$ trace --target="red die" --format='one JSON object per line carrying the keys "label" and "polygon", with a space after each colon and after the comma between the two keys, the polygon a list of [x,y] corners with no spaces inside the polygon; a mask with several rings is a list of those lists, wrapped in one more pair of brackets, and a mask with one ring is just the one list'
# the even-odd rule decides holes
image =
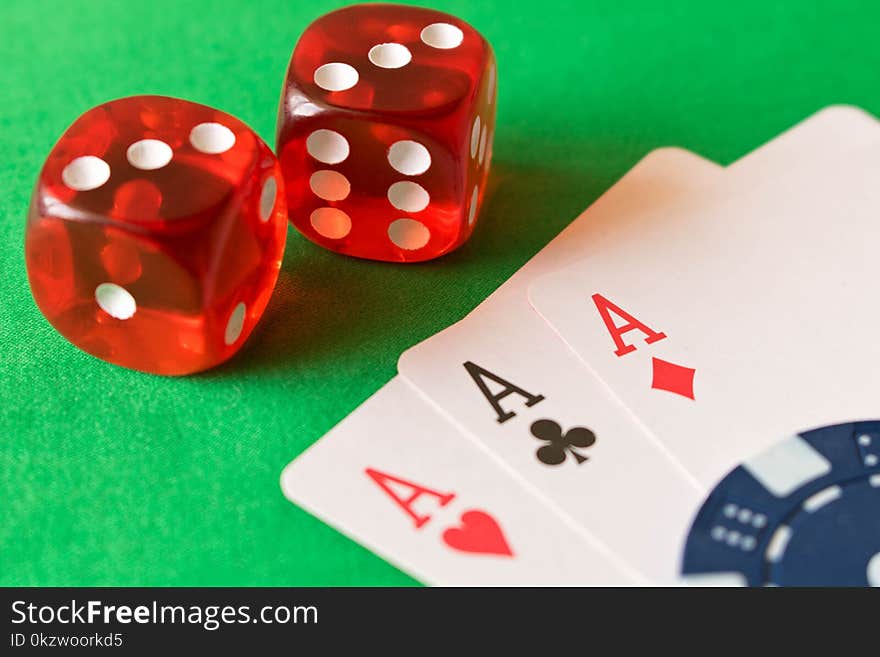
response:
{"label": "red die", "polygon": [[115,100],[86,112],[62,136],[49,155],[36,184],[29,213],[26,240],[26,261],[33,295],[42,312],[61,334],[84,351],[119,365],[158,374],[180,375],[210,368],[231,357],[243,343],[265,309],[278,275],[286,236],[286,207],[278,162],[266,144],[244,123],[218,110],[182,100],[154,95]]}
{"label": "red die", "polygon": [[366,4],[341,9],[319,18],[307,28],[294,50],[281,98],[277,135],[277,148],[286,185],[291,221],[311,240],[334,251],[365,258],[390,261],[419,261],[437,257],[459,247],[472,232],[488,174],[495,120],[496,70],[492,48],[479,33],[459,19],[433,10],[389,4]]}

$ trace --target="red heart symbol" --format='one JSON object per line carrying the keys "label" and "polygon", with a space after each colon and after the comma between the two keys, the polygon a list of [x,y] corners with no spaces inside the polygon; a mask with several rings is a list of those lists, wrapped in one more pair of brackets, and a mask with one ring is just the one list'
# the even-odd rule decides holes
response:
{"label": "red heart symbol", "polygon": [[460,517],[460,526],[446,529],[442,536],[444,542],[452,548],[459,551],[507,556],[514,556],[497,521],[488,513],[478,510],[470,510],[463,513]]}

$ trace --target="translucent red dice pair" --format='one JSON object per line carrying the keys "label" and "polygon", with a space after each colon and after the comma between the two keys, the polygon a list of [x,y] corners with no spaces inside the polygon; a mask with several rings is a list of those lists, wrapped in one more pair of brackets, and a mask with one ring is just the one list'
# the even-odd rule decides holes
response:
{"label": "translucent red dice pair", "polygon": [[495,121],[496,70],[493,52],[486,40],[470,26],[455,17],[428,9],[386,4],[366,4],[341,9],[319,18],[305,30],[294,50],[281,97],[276,145],[285,181],[291,221],[308,238],[329,249],[352,256],[389,261],[419,261],[437,257],[460,246],[472,233],[483,196],[490,162]]}
{"label": "translucent red dice pair", "polygon": [[279,166],[273,153],[248,126],[226,113],[183,100],[157,96],[140,96],[113,101],[86,112],[65,132],[49,155],[33,193],[26,234],[26,261],[33,296],[44,315],[62,335],[83,350],[119,365],[158,374],[186,374],[215,366],[232,356],[241,346],[264,311],[278,275],[286,237],[287,215]]}
{"label": "translucent red dice pair", "polygon": [[454,17],[431,10],[393,5],[369,4],[345,8],[322,17],[309,26],[295,48],[284,87],[278,125],[279,161],[253,131],[236,119],[215,109],[178,99],[147,95],[112,101],[86,112],[65,132],[48,157],[34,191],[27,224],[26,259],[33,296],[45,316],[68,340],[87,352],[118,365],[159,374],[186,374],[210,368],[230,358],[241,346],[264,311],[277,278],[284,247],[288,203],[293,223],[310,239],[339,253],[380,260],[410,262],[435,258],[463,244],[474,228],[488,175],[495,121],[496,69],[491,47],[474,29]]}

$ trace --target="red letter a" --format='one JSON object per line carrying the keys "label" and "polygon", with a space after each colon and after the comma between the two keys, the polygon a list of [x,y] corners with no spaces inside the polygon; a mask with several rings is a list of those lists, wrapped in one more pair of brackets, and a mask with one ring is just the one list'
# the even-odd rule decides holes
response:
{"label": "red letter a", "polygon": [[[444,494],[436,491],[388,474],[380,472],[371,468],[366,468],[366,474],[371,477],[382,490],[387,494],[413,519],[416,529],[421,527],[432,517],[429,515],[419,516],[413,508],[414,503],[423,494],[432,496],[437,498],[440,506],[444,506],[456,496],[452,493]],[[400,497],[387,482],[392,482],[398,486],[407,489],[408,497]]]}
{"label": "red letter a", "polygon": [[[629,331],[636,330],[643,332],[646,336],[645,341],[647,345],[665,338],[666,334],[656,332],[616,305],[599,294],[594,294],[592,298],[603,321],[616,346],[615,354],[619,357],[636,350],[635,346],[625,344],[622,336]],[[624,325],[616,326],[611,317],[611,312],[626,321]]]}

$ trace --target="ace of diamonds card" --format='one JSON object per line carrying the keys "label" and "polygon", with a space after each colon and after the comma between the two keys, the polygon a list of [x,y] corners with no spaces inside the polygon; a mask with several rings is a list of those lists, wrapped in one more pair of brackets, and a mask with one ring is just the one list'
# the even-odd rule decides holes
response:
{"label": "ace of diamonds card", "polygon": [[874,119],[864,123],[862,148],[791,164],[793,170],[738,194],[717,194],[714,205],[698,197],[675,208],[644,213],[642,240],[625,242],[613,250],[597,251],[575,265],[542,278],[529,289],[532,304],[595,375],[604,382],[646,430],[704,485],[710,486],[729,469],[780,438],[814,427],[880,416],[880,358],[877,256],[880,239],[880,190],[876,183],[880,150]]}

